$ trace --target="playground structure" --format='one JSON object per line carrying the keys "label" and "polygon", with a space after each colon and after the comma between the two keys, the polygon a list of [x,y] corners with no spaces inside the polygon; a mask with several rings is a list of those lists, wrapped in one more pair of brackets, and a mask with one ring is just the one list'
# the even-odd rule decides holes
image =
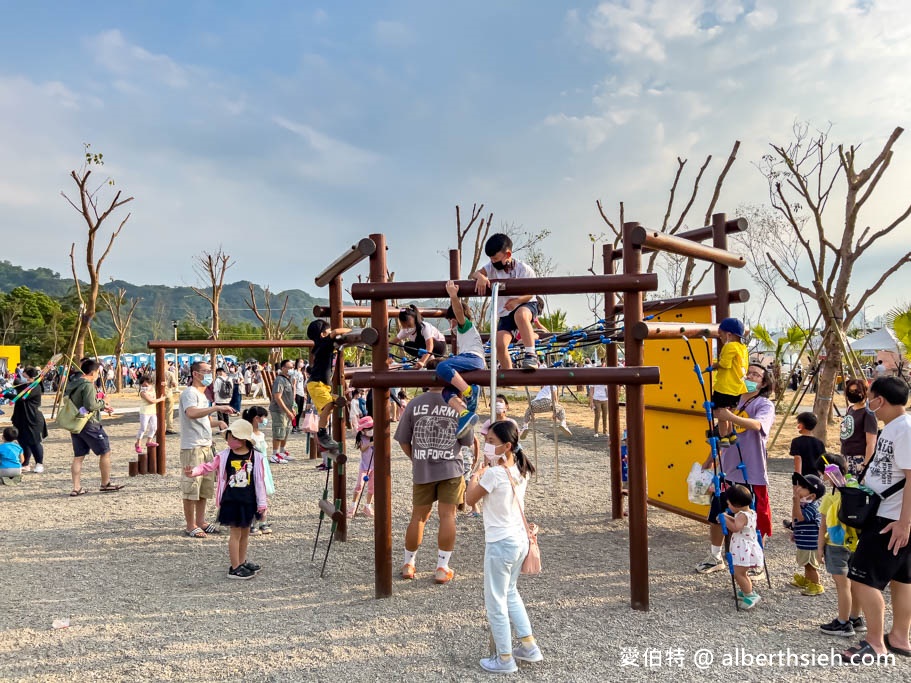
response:
{"label": "playground structure", "polygon": [[[705,512],[687,501],[684,481],[690,462],[705,460],[704,412],[699,409],[695,383],[690,375],[694,359],[682,348],[683,336],[717,338],[716,321],[729,316],[730,304],[749,300],[747,290],[729,290],[729,268],[745,266],[744,259],[727,251],[727,234],[747,229],[745,219],[727,221],[724,214],[715,214],[711,226],[673,236],[646,230],[637,223],[624,223],[622,249],[603,248],[604,275],[499,280],[499,288],[507,295],[605,293],[604,333],[598,341],[606,344],[607,367],[569,368],[543,368],[531,373],[519,370],[472,371],[462,374],[469,384],[520,386],[600,384],[608,386],[609,453],[613,519],[623,517],[619,398],[618,385],[626,385],[626,438],[629,475],[630,587],[632,608],[646,611],[649,606],[647,504],[703,521]],[[390,387],[443,386],[433,371],[397,371],[390,367],[388,320],[401,310],[387,305],[389,299],[446,297],[445,281],[387,282],[385,235],[374,233],[351,248],[315,279],[318,286],[329,286],[329,307],[317,307],[314,312],[329,316],[331,328],[342,327],[345,318],[363,318],[368,310],[372,328],[352,332],[344,343],[372,345],[372,369],[346,372],[339,358],[333,381],[340,398],[331,436],[345,448],[344,390],[346,374],[351,387],[373,389],[374,419],[374,481],[375,595],[378,599],[392,595],[391,430],[387,409]],[[651,251],[664,251],[713,263],[715,292],[644,303],[643,292],[658,290],[658,275],[642,272],[642,255]],[[333,502],[320,501],[320,519],[330,517],[337,540],[345,541],[347,529],[345,482],[346,457],[335,457],[333,464]],[[309,340],[264,340],[242,343],[230,340],[186,341],[181,348],[313,346]],[[341,274],[369,257],[369,281],[351,286],[352,299],[371,302],[369,307],[343,305]],[[459,280],[459,252],[450,253],[450,278],[457,281],[460,297],[476,297],[474,280]],[[176,346],[172,340],[148,343],[159,355]],[[160,446],[156,462],[158,473],[165,473],[165,450]],[[618,366],[617,342],[624,343],[625,367]],[[423,309],[425,317],[442,317],[444,309]],[[164,445],[162,404],[159,409],[159,443]],[[646,458],[646,429],[651,436],[650,458]],[[613,272],[616,260],[623,260],[623,274]],[[158,394],[164,394],[164,377],[158,378]],[[622,305],[617,302],[617,293],[623,293]],[[713,246],[700,244],[711,237]],[[648,480],[655,495],[649,495]]]}

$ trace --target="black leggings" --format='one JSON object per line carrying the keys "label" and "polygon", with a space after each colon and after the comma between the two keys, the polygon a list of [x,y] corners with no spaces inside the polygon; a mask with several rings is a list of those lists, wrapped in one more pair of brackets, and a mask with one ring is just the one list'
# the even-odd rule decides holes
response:
{"label": "black leggings", "polygon": [[23,466],[29,465],[30,459],[33,455],[36,464],[43,464],[44,456],[44,449],[42,443],[32,444],[22,440],[20,440],[20,446],[22,447],[24,458]]}
{"label": "black leggings", "polygon": [[[411,356],[419,359],[426,355],[426,344],[419,346],[416,341],[408,341],[403,344],[404,350]],[[435,356],[444,356],[446,353],[446,343],[438,340],[434,340],[432,352]]]}
{"label": "black leggings", "polygon": [[297,424],[300,425],[300,420],[303,410],[305,403],[305,396],[301,396],[295,395],[295,402],[297,407],[296,420]]}

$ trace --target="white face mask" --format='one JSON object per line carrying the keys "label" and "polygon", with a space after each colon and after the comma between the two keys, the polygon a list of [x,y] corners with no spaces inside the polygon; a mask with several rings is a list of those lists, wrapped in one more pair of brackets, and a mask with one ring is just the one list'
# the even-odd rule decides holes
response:
{"label": "white face mask", "polygon": [[495,403],[496,411],[496,412],[501,413],[505,413],[506,409],[506,407],[505,403],[499,401]]}
{"label": "white face mask", "polygon": [[806,496],[801,498],[800,499],[800,503],[805,505],[810,503],[815,499],[811,496]]}
{"label": "white face mask", "polygon": [[496,466],[504,457],[504,455],[496,453],[498,446],[488,443],[484,445],[484,454],[486,462],[490,466]]}

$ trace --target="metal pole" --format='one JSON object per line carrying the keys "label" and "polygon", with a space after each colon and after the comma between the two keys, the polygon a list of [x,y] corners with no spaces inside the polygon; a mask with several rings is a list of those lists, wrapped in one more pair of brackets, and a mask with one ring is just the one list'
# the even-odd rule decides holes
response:
{"label": "metal pole", "polygon": [[490,408],[491,414],[490,418],[491,424],[496,420],[495,409],[497,385],[497,343],[496,334],[498,302],[500,283],[495,281],[491,285],[490,327],[492,331],[490,339]]}
{"label": "metal pole", "polygon": [[[374,525],[375,547],[375,598],[383,598],[392,596],[391,443],[388,408],[389,402],[389,387],[373,387],[374,423],[374,466],[375,510]],[[384,234],[374,234],[369,237],[376,243],[376,250],[370,258],[370,283],[382,283],[386,281],[386,243]],[[388,370],[388,336],[381,333],[372,353],[374,373]],[[371,302],[372,326],[377,330],[385,330],[387,323],[387,305],[384,298]]]}
{"label": "metal pole", "polygon": [[[646,611],[649,607],[648,542],[647,515],[647,486],[645,464],[644,387],[630,384],[626,388],[627,437],[629,472],[629,509],[631,604],[634,609]],[[627,369],[642,365],[643,356],[643,341],[634,339],[631,327],[642,320],[643,314],[643,298],[641,292],[624,294],[624,338],[625,358]],[[638,227],[638,223],[628,223],[623,226],[623,241],[624,245],[623,262],[625,275],[638,274],[641,270],[641,250],[629,241],[630,234]]]}

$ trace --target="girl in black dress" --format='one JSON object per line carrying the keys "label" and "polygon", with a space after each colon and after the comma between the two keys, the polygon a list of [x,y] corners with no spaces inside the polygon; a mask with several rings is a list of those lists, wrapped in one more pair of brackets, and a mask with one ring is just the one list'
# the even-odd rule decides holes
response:
{"label": "girl in black dress", "polygon": [[252,579],[261,567],[248,561],[247,550],[250,528],[254,521],[262,518],[267,509],[267,500],[263,454],[253,448],[253,426],[247,420],[236,420],[226,433],[227,448],[216,455],[212,461],[195,467],[185,466],[185,474],[190,478],[216,471],[216,503],[219,507],[218,522],[230,528],[229,545],[230,564],[227,578],[232,579]]}

